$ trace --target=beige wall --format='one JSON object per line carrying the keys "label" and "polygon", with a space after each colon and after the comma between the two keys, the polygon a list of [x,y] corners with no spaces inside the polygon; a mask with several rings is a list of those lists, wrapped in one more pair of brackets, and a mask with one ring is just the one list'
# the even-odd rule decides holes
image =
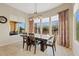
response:
{"label": "beige wall", "polygon": [[[8,21],[7,23],[3,24],[0,23],[0,45],[4,45],[7,44],[18,41],[18,39],[21,40],[17,37],[15,36],[9,36],[10,27],[9,26],[9,21],[12,20],[21,22],[22,21],[26,21],[26,27],[28,23],[27,20],[27,14],[25,14],[25,13],[18,10],[9,6],[5,4],[0,4],[0,16],[4,16],[7,17]],[[26,30],[27,32],[27,27]]]}

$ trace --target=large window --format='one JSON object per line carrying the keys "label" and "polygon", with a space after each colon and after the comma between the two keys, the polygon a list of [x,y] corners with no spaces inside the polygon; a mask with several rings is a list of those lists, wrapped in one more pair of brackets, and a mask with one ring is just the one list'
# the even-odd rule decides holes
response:
{"label": "large window", "polygon": [[23,33],[25,30],[25,26],[26,28],[25,23],[26,22],[18,22],[19,27],[18,25],[19,31],[19,33]]}
{"label": "large window", "polygon": [[[40,33],[45,34],[50,34],[49,31],[53,34],[57,31],[58,31],[58,25],[59,23],[58,14],[56,15],[51,17],[51,19],[49,19],[49,17],[41,19],[41,22],[40,19],[36,18],[35,20],[34,18],[34,32],[40,34]],[[40,31],[41,29],[42,31],[43,32]],[[51,29],[53,30],[50,30]]]}
{"label": "large window", "polygon": [[42,34],[49,34],[49,18],[43,18],[42,21]]}
{"label": "large window", "polygon": [[36,18],[35,20],[34,18],[34,32],[40,34],[40,19]]}
{"label": "large window", "polygon": [[25,24],[26,23],[22,22],[10,21],[10,35],[18,35],[16,34],[23,33],[25,30]]}
{"label": "large window", "polygon": [[51,21],[52,29],[52,34],[54,34],[54,32],[58,30],[58,26],[59,22],[58,15],[54,15],[56,16],[51,17]]}

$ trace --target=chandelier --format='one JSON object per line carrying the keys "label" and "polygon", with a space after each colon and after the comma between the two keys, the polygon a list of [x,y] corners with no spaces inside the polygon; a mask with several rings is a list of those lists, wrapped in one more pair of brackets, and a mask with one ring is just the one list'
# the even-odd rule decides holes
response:
{"label": "chandelier", "polygon": [[30,17],[30,19],[35,18],[41,18],[41,15],[38,14],[37,7],[38,6],[36,2],[34,5],[34,9],[33,16]]}
{"label": "chandelier", "polygon": [[38,15],[38,13],[37,6],[38,6],[36,2],[34,5],[34,15],[33,13],[34,17],[34,18],[38,18],[42,15]]}
{"label": "chandelier", "polygon": [[37,17],[37,4],[35,2],[34,7],[34,17]]}

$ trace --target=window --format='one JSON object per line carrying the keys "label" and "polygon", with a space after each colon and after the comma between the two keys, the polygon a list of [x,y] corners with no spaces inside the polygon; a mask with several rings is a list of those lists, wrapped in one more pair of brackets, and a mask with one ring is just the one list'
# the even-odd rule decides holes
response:
{"label": "window", "polygon": [[34,32],[40,34],[40,19],[36,18],[35,20],[34,18]]}
{"label": "window", "polygon": [[[58,25],[59,23],[58,14],[52,17],[51,18],[49,21],[49,17],[48,17],[41,19],[41,22],[40,19],[36,18],[35,20],[34,18],[34,31],[35,33],[39,33],[40,35],[40,33],[45,34],[49,34],[50,29],[52,29],[51,31],[53,35],[56,29],[57,32],[58,30]],[[41,28],[42,32],[40,30]],[[50,28],[50,27],[51,27],[52,28]]]}
{"label": "window", "polygon": [[49,34],[49,18],[43,18],[42,21],[42,34]]}
{"label": "window", "polygon": [[20,22],[18,23],[19,33],[23,33],[25,30],[25,23],[24,22]]}
{"label": "window", "polygon": [[25,24],[26,23],[22,22],[10,21],[10,35],[16,35],[20,33],[23,33],[25,29]]}
{"label": "window", "polygon": [[56,16],[51,17],[51,22],[52,30],[52,34],[54,34],[55,29],[57,31],[58,30],[58,26],[59,22],[58,15],[54,15]]}
{"label": "window", "polygon": [[77,13],[75,14],[76,18],[76,29],[77,39],[79,42],[79,10],[75,12]]}

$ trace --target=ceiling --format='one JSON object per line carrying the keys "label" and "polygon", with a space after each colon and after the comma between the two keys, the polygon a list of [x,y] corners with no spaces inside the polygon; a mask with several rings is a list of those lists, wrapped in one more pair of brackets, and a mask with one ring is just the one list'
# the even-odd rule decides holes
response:
{"label": "ceiling", "polygon": [[37,9],[37,13],[38,13],[42,12],[47,11],[56,7],[62,4],[63,3],[36,3],[37,6],[35,10],[35,3],[7,3],[8,5],[15,8],[27,13],[28,14],[33,14],[36,9]]}

